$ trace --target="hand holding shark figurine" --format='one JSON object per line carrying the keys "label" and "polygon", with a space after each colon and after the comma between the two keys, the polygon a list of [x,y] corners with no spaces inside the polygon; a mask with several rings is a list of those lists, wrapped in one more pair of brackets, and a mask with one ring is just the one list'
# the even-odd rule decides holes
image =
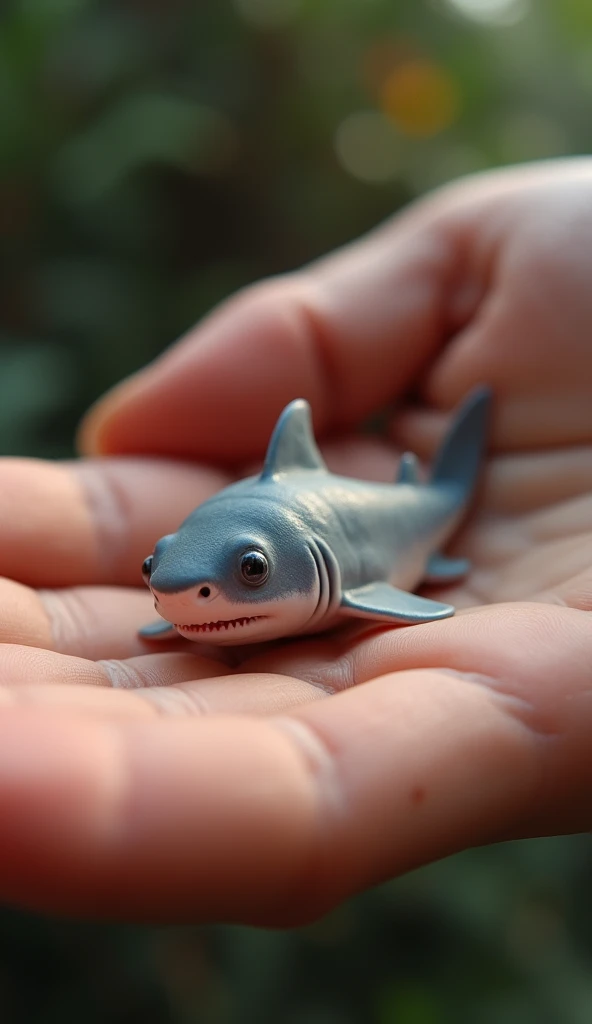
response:
{"label": "hand holding shark figurine", "polygon": [[429,480],[421,483],[416,456],[404,454],[395,484],[376,484],[333,475],[327,469],[313,436],[310,408],[305,400],[295,400],[284,409],[274,429],[261,475],[231,485],[200,505],[173,534],[163,537],[142,566],[143,577],[154,596],[156,609],[165,621],[142,628],[140,637],[155,640],[180,636],[210,644],[237,645],[326,630],[353,616],[402,626],[453,616],[454,607],[410,593],[422,582],[450,583],[467,574],[468,560],[444,557],[438,552],[457,527],[471,499],[485,448],[487,417],[491,396],[488,388],[478,388],[464,402],[438,454]]}

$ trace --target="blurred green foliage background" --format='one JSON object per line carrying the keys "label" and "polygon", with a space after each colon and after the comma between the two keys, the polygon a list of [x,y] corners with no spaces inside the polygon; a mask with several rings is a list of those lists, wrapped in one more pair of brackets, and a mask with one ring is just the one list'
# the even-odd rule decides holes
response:
{"label": "blurred green foliage background", "polygon": [[[54,457],[71,454],[73,430],[81,412],[104,389],[154,356],[223,297],[254,279],[291,268],[358,235],[419,194],[458,175],[505,163],[585,152],[592,146],[592,4],[585,0],[181,0],[1,0],[0,28],[0,452]],[[134,1024],[588,1024],[592,1021],[592,846],[587,836],[502,846],[463,854],[358,898],[313,927],[286,934],[227,927],[154,929],[65,923],[7,910],[0,916],[0,1021],[4,1024],[68,1022]]]}

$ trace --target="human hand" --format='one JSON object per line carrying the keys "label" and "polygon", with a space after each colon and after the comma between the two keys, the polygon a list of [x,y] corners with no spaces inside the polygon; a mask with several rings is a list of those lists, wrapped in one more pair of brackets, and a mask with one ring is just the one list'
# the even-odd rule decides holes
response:
{"label": "human hand", "polygon": [[[64,467],[8,460],[1,467],[6,506],[0,555],[3,687],[0,735],[1,896],[6,900],[65,912],[173,919],[226,919],[275,924],[295,923],[318,915],[357,889],[463,847],[510,837],[588,829],[591,784],[592,584],[592,289],[592,162],[576,161],[497,173],[460,183],[419,204],[357,244],[301,272],[255,287],[224,306],[161,360],[103,401],[88,419],[81,438],[87,452],[112,454]],[[328,636],[221,653],[182,642],[152,654],[133,634],[151,612],[150,595],[132,586],[155,539],[262,453],[278,410],[293,397],[308,397],[330,466],[355,475],[392,480],[396,451],[409,447],[429,461],[449,412],[475,383],[491,383],[496,400],[491,459],[477,509],[455,544],[474,564],[466,584],[440,593],[460,608],[454,619],[401,629],[370,625]],[[361,419],[414,389],[416,404],[395,409],[384,441],[353,434]],[[180,458],[226,467],[217,471],[178,463]]]}

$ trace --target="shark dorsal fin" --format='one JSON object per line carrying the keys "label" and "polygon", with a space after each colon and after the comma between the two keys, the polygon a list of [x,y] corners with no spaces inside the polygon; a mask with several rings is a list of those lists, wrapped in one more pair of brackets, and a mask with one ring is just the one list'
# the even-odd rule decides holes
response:
{"label": "shark dorsal fin", "polygon": [[405,452],[401,458],[395,483],[402,484],[412,484],[419,483],[420,479],[419,466],[417,457],[412,452]]}
{"label": "shark dorsal fin", "polygon": [[312,427],[311,412],[308,402],[299,398],[286,406],[278,419],[269,444],[262,472],[261,479],[268,479],[280,474],[300,470],[317,470],[326,472],[327,468],[316,444]]}

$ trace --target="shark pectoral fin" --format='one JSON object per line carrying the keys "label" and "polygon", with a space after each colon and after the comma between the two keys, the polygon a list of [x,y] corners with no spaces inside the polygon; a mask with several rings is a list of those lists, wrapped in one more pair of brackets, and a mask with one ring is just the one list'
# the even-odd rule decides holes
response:
{"label": "shark pectoral fin", "polygon": [[455,610],[452,606],[397,589],[386,583],[380,582],[346,591],[342,594],[341,610],[345,615],[403,624],[413,624],[442,619],[453,615]]}
{"label": "shark pectoral fin", "polygon": [[427,565],[424,577],[425,582],[436,584],[450,583],[458,580],[466,575],[470,569],[470,560],[462,558],[451,558],[437,554],[433,554],[430,558]]}
{"label": "shark pectoral fin", "polygon": [[138,635],[143,639],[163,641],[180,637],[173,624],[161,619],[141,627],[138,631]]}

